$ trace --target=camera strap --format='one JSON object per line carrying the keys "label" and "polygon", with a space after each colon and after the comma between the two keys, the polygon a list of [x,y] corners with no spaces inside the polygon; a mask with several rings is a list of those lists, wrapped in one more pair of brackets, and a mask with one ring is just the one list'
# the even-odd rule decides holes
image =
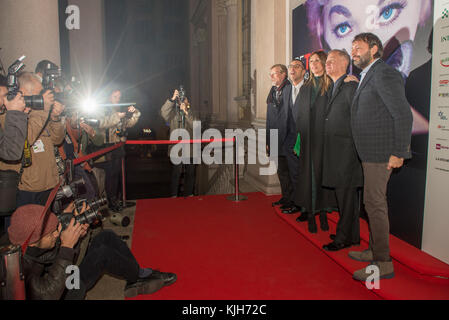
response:
{"label": "camera strap", "polygon": [[[57,186],[53,189],[48,198],[44,209],[42,213],[41,218],[45,218],[45,215],[49,214],[49,210],[52,203],[55,198],[61,184],[60,181]],[[32,230],[29,236],[22,246],[22,252],[24,255],[29,244],[29,242],[32,236],[35,231],[39,226],[36,224]],[[45,219],[39,219],[36,221],[48,221]],[[40,239],[42,236],[44,235],[40,235]]]}

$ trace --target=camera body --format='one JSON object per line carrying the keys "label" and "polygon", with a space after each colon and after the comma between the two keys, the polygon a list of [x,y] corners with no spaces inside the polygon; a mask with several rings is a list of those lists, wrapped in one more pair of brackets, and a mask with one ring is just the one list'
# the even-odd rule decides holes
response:
{"label": "camera body", "polygon": [[[18,73],[26,66],[23,62],[26,56],[22,56],[16,61],[8,68],[7,84],[8,92],[7,99],[10,101],[14,99],[17,95],[19,91]],[[36,95],[34,96],[24,96],[25,104],[28,107],[34,110],[44,110],[44,103],[42,95]]]}
{"label": "camera body", "polygon": [[56,80],[61,79],[62,77],[62,70],[56,65],[52,63],[48,63],[45,68],[44,70],[42,79],[43,79],[42,83],[44,90],[54,90],[56,86]]}
{"label": "camera body", "polygon": [[56,195],[55,200],[57,201],[63,199],[75,197],[79,194],[79,190],[81,186],[82,186],[86,183],[82,177],[81,179],[77,180],[63,186],[61,186]]}
{"label": "camera body", "polygon": [[82,224],[94,225],[101,221],[102,216],[99,212],[100,208],[107,204],[107,198],[102,198],[90,201],[84,199],[76,200],[75,203],[75,207],[78,212],[81,212],[84,202],[90,208],[84,212],[76,216],[72,213],[64,213],[59,215],[58,219],[62,226],[62,230],[65,230],[69,225],[71,220],[75,217],[76,222]]}
{"label": "camera body", "polygon": [[181,85],[179,89],[179,99],[180,103],[183,103],[186,97],[186,93],[185,89],[183,85]]}

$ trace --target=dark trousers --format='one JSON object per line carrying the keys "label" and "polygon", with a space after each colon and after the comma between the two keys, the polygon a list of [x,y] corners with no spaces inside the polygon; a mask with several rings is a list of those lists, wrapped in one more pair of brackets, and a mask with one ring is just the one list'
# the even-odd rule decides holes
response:
{"label": "dark trousers", "polygon": [[52,189],[49,190],[41,192],[28,192],[19,190],[17,194],[17,208],[21,207],[22,206],[30,204],[34,204],[38,205],[45,206],[48,199],[51,193]]}
{"label": "dark trousers", "polygon": [[360,224],[359,199],[358,192],[357,188],[337,188],[335,191],[338,206],[340,214],[340,218],[337,227],[335,242],[343,244],[347,244],[356,243],[360,242]]}
{"label": "dark trousers", "polygon": [[110,160],[102,163],[95,164],[95,167],[105,170],[105,189],[109,205],[111,205],[118,200],[119,188],[121,176],[122,160],[121,158],[114,158]]}
{"label": "dark trousers", "polygon": [[390,229],[388,212],[387,193],[387,186],[393,170],[387,170],[387,163],[362,163],[363,167],[365,183],[364,190],[364,202],[366,211],[368,216],[370,233],[370,248],[373,252],[374,260],[384,262],[391,261],[389,243]]}
{"label": "dark trousers", "polygon": [[297,157],[292,153],[285,156],[278,156],[278,176],[280,181],[282,194],[282,198],[288,200],[289,204],[294,204],[295,188],[298,182],[299,170],[299,161]]}
{"label": "dark trousers", "polygon": [[[188,164],[189,165],[184,165],[185,167],[184,185],[183,192],[183,196],[186,197],[190,196],[194,194],[194,190],[195,176],[196,165]],[[178,194],[180,183],[180,179],[182,171],[183,165],[182,164],[178,165],[172,165],[171,188],[171,196],[173,197],[178,196]]]}
{"label": "dark trousers", "polygon": [[86,292],[93,288],[99,279],[106,273],[125,280],[129,283],[135,283],[138,279],[140,267],[127,245],[112,231],[104,231],[93,238],[88,248],[87,253],[79,267],[82,284],[81,290],[72,290],[67,293],[66,299],[71,300],[79,300],[84,299]]}

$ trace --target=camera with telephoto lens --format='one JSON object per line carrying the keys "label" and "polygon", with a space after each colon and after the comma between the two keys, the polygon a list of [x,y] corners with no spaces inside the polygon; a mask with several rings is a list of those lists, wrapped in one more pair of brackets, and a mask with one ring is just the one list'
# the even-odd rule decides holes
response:
{"label": "camera with telephoto lens", "polygon": [[81,117],[80,120],[80,122],[84,123],[91,127],[96,128],[98,128],[100,124],[100,121],[96,119],[92,119]]}
{"label": "camera with telephoto lens", "polygon": [[88,209],[84,212],[76,216],[72,213],[64,213],[58,216],[58,219],[62,226],[62,230],[65,230],[69,225],[71,220],[74,218],[77,223],[82,224],[94,225],[101,221],[102,216],[99,212],[100,209],[107,204],[107,198],[101,198],[96,200],[90,201],[84,199],[76,200],[75,203],[75,207],[77,212],[81,212],[83,207],[84,202],[87,205]]}
{"label": "camera with telephoto lens", "polygon": [[[8,68],[7,84],[8,92],[7,97],[8,101],[13,100],[17,95],[19,91],[18,73],[26,66],[23,62],[26,56],[22,56],[16,61]],[[36,95],[32,96],[24,96],[25,104],[28,107],[34,110],[44,110],[44,101],[42,95]]]}
{"label": "camera with telephoto lens", "polygon": [[[187,98],[187,94],[185,89],[183,85],[181,85],[179,89],[179,92],[177,104],[178,112],[180,112],[182,111],[182,114],[185,115],[184,111],[181,110],[180,108],[182,103],[184,103]],[[190,106],[187,102],[186,108],[189,109],[190,109]]]}
{"label": "camera with telephoto lens", "polygon": [[181,85],[179,91],[179,102],[182,103],[183,103],[186,97],[186,92],[183,85]]}

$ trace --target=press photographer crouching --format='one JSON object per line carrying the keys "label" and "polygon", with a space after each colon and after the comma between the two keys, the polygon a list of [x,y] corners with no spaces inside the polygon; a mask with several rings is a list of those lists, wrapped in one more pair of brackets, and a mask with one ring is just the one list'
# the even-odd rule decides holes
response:
{"label": "press photographer crouching", "polygon": [[146,268],[141,268],[126,244],[112,231],[102,231],[91,240],[85,256],[79,265],[80,285],[79,289],[69,290],[66,287],[67,274],[66,269],[74,264],[78,251],[79,240],[85,236],[89,227],[86,223],[91,223],[97,213],[84,205],[80,213],[71,205],[65,212],[65,218],[59,218],[52,213],[47,214],[45,220],[42,216],[44,207],[36,205],[28,205],[18,209],[12,216],[11,225],[8,230],[9,242],[14,245],[22,246],[30,236],[29,245],[23,257],[24,264],[25,288],[27,299],[40,300],[81,300],[85,298],[87,292],[92,289],[101,276],[106,273],[126,280],[125,297],[132,297],[142,294],[151,294],[166,286],[173,284],[177,279],[176,275]]}
{"label": "press photographer crouching", "polygon": [[[125,109],[115,106],[120,104],[122,95],[120,89],[114,89],[109,98],[109,102],[113,105],[112,109],[112,113],[106,114],[111,108],[105,107],[104,114],[100,119],[99,134],[104,135],[104,144],[102,148],[122,142],[126,142],[127,138],[127,130],[135,126],[140,118],[141,114],[139,110],[133,106],[126,106]],[[122,203],[120,195],[122,176],[122,161],[125,157],[125,146],[115,150],[96,160],[94,166],[105,171],[105,188],[108,200],[109,208],[114,212],[121,212],[126,204]]]}

